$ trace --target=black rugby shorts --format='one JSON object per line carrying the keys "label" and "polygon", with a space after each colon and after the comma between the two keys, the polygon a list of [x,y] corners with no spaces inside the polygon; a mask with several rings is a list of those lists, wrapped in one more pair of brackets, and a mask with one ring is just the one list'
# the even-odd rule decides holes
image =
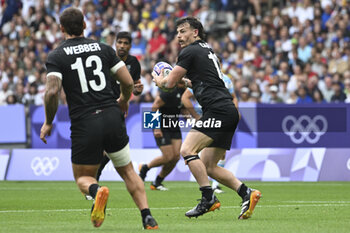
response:
{"label": "black rugby shorts", "polygon": [[71,126],[72,154],[71,159],[72,163],[90,165],[100,164],[103,157],[103,152],[104,150],[109,153],[118,151],[125,147],[129,141],[129,138],[126,132],[125,122],[123,113],[116,105],[102,110],[97,113],[92,113],[85,118],[84,119],[72,122]]}
{"label": "black rugby shorts", "polygon": [[162,129],[163,137],[157,138],[155,138],[157,146],[159,147],[169,145],[171,145],[171,140],[174,139],[182,139],[182,135],[180,129],[166,130]]}
{"label": "black rugby shorts", "polygon": [[228,104],[221,108],[207,109],[204,111],[202,117],[199,119],[204,122],[208,120],[217,121],[221,121],[221,127],[219,128],[212,127],[210,128],[200,127],[194,126],[193,129],[197,130],[208,136],[214,140],[208,147],[215,147],[222,148],[228,150],[231,148],[232,139],[238,123],[239,121],[239,116],[238,111],[234,105],[235,104]]}

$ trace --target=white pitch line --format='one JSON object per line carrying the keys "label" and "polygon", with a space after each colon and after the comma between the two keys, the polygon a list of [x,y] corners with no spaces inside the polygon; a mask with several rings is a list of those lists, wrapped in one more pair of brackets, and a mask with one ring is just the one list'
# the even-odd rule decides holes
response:
{"label": "white pitch line", "polygon": [[[296,205],[298,204],[290,205],[263,205],[255,206],[258,208],[291,208],[300,207],[298,208],[307,207],[341,207],[350,206],[350,203],[325,203],[323,204],[308,204]],[[86,211],[90,211],[90,209],[54,209],[52,210],[0,210],[0,213],[30,213],[39,212],[37,213],[44,212],[75,212]],[[154,210],[176,210],[185,209],[189,209],[192,207],[170,207],[168,208],[151,208]],[[107,210],[137,210],[137,208],[107,208]],[[228,209],[239,209],[242,207],[238,206],[223,206],[219,208]]]}
{"label": "white pitch line", "polygon": [[289,201],[282,201],[280,202],[289,203],[319,203],[334,204],[350,204],[350,201],[305,201],[291,200]]}

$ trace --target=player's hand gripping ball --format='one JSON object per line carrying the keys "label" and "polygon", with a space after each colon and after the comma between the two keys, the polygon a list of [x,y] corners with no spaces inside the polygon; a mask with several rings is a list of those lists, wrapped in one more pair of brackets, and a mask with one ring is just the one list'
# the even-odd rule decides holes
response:
{"label": "player's hand gripping ball", "polygon": [[[154,66],[153,71],[153,73],[158,76],[159,76],[162,70],[163,70],[163,78],[167,77],[172,70],[174,68],[171,65],[165,62],[159,62]],[[161,88],[161,89],[166,92],[172,92],[175,88],[175,87],[171,89],[167,89]]]}

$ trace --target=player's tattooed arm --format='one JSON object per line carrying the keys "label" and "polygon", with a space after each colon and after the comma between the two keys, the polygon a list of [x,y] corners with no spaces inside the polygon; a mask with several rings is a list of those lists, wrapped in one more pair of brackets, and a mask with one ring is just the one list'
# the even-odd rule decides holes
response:
{"label": "player's tattooed arm", "polygon": [[40,138],[45,144],[47,143],[46,138],[46,136],[50,136],[53,125],[52,124],[58,108],[59,94],[61,90],[62,86],[62,82],[60,77],[53,75],[48,75],[47,78],[46,85],[46,89],[44,97],[45,115],[45,121],[41,128],[40,133]]}
{"label": "player's tattooed arm", "polygon": [[62,86],[62,82],[60,78],[56,76],[52,75],[48,75],[50,76],[47,76],[46,89],[44,97],[45,112],[46,120],[46,124],[52,124],[53,121],[58,108],[59,98],[59,94],[61,90]]}

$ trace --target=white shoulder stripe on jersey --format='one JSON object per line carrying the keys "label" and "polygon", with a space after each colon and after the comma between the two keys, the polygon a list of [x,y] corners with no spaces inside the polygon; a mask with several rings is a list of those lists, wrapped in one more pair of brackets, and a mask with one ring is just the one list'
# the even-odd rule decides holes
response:
{"label": "white shoulder stripe on jersey", "polygon": [[49,73],[48,73],[46,77],[50,76],[52,76],[50,75],[55,76],[61,79],[62,81],[62,73],[58,72],[51,72]]}
{"label": "white shoulder stripe on jersey", "polygon": [[117,70],[123,66],[125,66],[125,63],[122,61],[119,62],[114,66],[110,69],[113,74],[117,72]]}

